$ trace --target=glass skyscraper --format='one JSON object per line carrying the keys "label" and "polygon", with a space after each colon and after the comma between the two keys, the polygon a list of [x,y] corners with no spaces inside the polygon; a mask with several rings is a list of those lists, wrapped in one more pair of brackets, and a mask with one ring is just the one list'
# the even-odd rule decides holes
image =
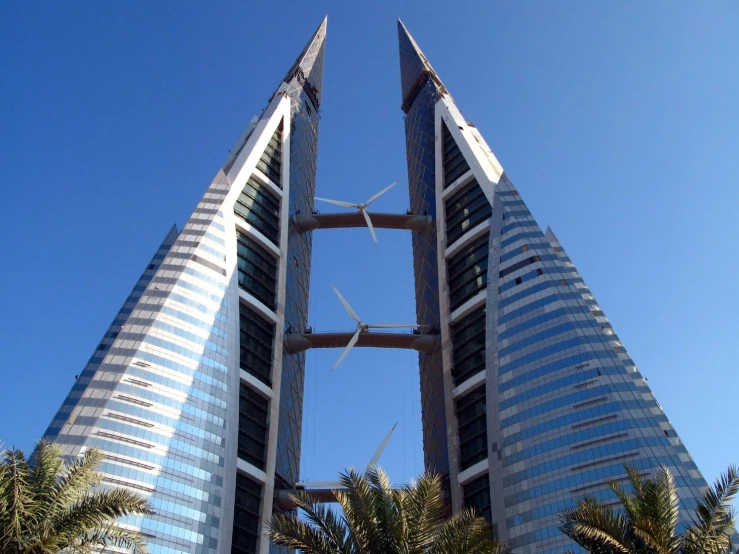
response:
{"label": "glass skyscraper", "polygon": [[[326,27],[325,19],[258,116],[252,119],[181,231],[172,227],[106,333],[44,435],[72,458],[95,446],[103,452],[105,484],[132,488],[151,499],[156,515],[126,519],[122,523],[142,531],[153,554],[265,553],[276,550],[262,534],[272,512],[280,507],[278,493],[298,487],[306,348],[321,342],[307,327],[313,228],[364,225],[362,217],[327,219],[313,213]],[[416,348],[419,353],[425,467],[443,475],[452,511],[473,505],[520,554],[558,552],[573,545],[556,529],[558,511],[586,492],[608,500],[607,481],[624,478],[624,462],[647,474],[663,463],[674,471],[684,509],[694,507],[704,480],[592,295],[551,229],[543,233],[476,127],[463,118],[451,96],[403,25],[399,23],[401,79],[411,212],[406,215],[378,214],[376,226],[411,229],[418,323],[429,337],[391,335],[393,342],[367,330],[357,344]],[[323,346],[336,346],[342,335],[333,335]]]}
{"label": "glass skyscraper", "polygon": [[94,446],[104,452],[104,484],[128,487],[149,497],[157,515],[125,519],[123,523],[143,531],[152,554],[269,552],[269,541],[263,538],[264,514],[271,514],[275,484],[281,488],[298,480],[302,417],[305,353],[283,356],[283,336],[286,329],[303,330],[307,324],[312,234],[291,232],[289,215],[313,211],[326,23],[325,19],[270,99],[264,111],[249,124],[181,231],[173,228],[155,254],[45,433],[45,439],[56,441],[71,458]]}
{"label": "glass skyscraper", "polygon": [[625,479],[624,463],[647,474],[663,464],[674,472],[683,509],[692,509],[706,483],[599,305],[550,228],[543,232],[477,128],[462,116],[457,105],[403,24],[399,22],[402,107],[404,114],[411,207],[414,212],[434,215],[435,230],[412,237],[418,322],[440,329],[442,347],[437,353],[420,355],[425,467],[449,475],[450,501],[455,512],[468,505],[478,509],[518,554],[547,554],[573,548],[572,542],[557,529],[559,511],[585,493],[609,501],[608,481]]}

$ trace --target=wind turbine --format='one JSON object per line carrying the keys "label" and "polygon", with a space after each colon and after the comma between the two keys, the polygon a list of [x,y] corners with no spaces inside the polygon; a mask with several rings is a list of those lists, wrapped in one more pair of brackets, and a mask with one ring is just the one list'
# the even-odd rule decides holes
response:
{"label": "wind turbine", "polygon": [[[304,488],[308,487],[315,488],[329,488],[334,489],[343,488],[341,481],[324,481],[306,482],[302,481],[295,484],[300,488]],[[396,422],[391,429],[375,452],[367,465],[367,470],[375,466],[388,443],[398,423]]]}
{"label": "wind turbine", "polygon": [[344,298],[336,287],[332,285],[334,291],[349,315],[353,319],[357,322],[356,330],[346,347],[339,358],[332,367],[332,371],[335,370],[359,339],[360,334],[367,331],[372,328],[418,328],[419,324],[398,324],[384,323],[370,324],[362,322],[359,317]]}
{"label": "wind turbine", "polygon": [[368,206],[382,195],[393,187],[403,179],[401,179],[394,182],[382,190],[371,197],[363,203],[358,204],[324,198],[316,197],[316,200],[318,200],[344,207],[355,208],[363,215],[375,244],[379,247],[375,231],[370,218],[367,212],[367,206]]}

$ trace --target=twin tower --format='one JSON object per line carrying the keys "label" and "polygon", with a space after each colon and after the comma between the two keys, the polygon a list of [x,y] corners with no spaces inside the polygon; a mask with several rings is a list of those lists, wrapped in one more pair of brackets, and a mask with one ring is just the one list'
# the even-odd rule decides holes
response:
{"label": "twin tower", "polygon": [[[326,24],[324,20],[258,117],[253,118],[181,231],[173,228],[153,256],[44,435],[73,457],[94,446],[104,453],[105,484],[133,489],[150,498],[157,514],[123,521],[145,534],[151,554],[241,554],[276,551],[263,533],[272,512],[284,508],[285,492],[298,486],[306,351],[313,347],[346,347],[353,333],[325,335],[308,332],[312,234],[326,228],[365,225],[362,214],[325,216],[314,213]],[[624,462],[646,474],[662,464],[674,471],[683,508],[692,509],[706,483],[600,307],[551,229],[541,229],[477,128],[467,121],[403,24],[399,22],[402,109],[404,113],[410,206],[408,214],[370,214],[375,227],[407,228],[412,240],[418,330],[407,334],[359,333],[357,345],[413,348],[419,351],[425,468],[444,475],[452,511],[474,506],[518,554],[559,552],[574,546],[557,529],[557,513],[584,493],[608,500],[607,482],[624,478]]]}

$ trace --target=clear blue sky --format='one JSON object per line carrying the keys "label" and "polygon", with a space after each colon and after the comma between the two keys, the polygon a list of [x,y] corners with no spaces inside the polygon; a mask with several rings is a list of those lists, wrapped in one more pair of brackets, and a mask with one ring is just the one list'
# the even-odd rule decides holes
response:
{"label": "clear blue sky", "polygon": [[[0,230],[1,288],[4,294],[0,315],[0,436],[6,444],[29,448],[38,439],[171,223],[183,224],[249,119],[260,110],[324,15],[329,16],[318,178],[318,195],[359,202],[406,173],[395,17],[402,17],[466,115],[479,127],[542,226],[551,225],[601,304],[708,480],[739,459],[736,429],[739,197],[739,4],[733,1],[405,2],[80,2],[4,2],[0,12],[0,181],[4,207]],[[344,466],[364,464],[394,421],[401,423],[381,462],[398,483],[422,470],[417,356],[404,351],[355,349],[331,378],[327,374],[339,350],[310,352],[306,393],[303,476],[327,480]],[[330,289],[333,281],[366,322],[405,322],[415,318],[409,236],[399,231],[379,231],[380,249],[375,249],[366,230],[315,233],[310,323],[319,330],[354,328]],[[409,205],[404,182],[377,202],[377,209],[401,212]]]}

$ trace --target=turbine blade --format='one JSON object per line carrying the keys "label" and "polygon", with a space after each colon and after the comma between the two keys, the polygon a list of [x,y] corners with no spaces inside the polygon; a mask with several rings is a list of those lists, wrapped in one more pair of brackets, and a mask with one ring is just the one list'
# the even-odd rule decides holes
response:
{"label": "turbine blade", "polygon": [[367,468],[368,469],[376,465],[381,455],[389,441],[393,433],[397,426],[397,421],[395,424],[386,436],[369,462]]}
{"label": "turbine blade", "polygon": [[350,340],[340,357],[336,362],[332,368],[332,371],[335,370],[356,343],[358,339],[361,332],[361,328],[358,328],[355,333]]}
{"label": "turbine blade", "polygon": [[393,187],[403,179],[401,179],[394,182],[379,192],[374,195],[368,200],[365,202],[365,206],[366,206],[373,202],[382,195]]}
{"label": "turbine blade", "polygon": [[379,246],[375,232],[369,216],[366,210],[367,209],[361,209],[362,213],[367,224],[369,230],[373,239],[374,243],[379,247]]}
{"label": "turbine blade", "polygon": [[398,324],[388,323],[374,323],[372,324],[367,324],[368,327],[373,328],[411,328],[420,327],[420,325],[416,323],[412,324],[404,324],[396,323]]}
{"label": "turbine blade", "polygon": [[359,206],[356,204],[342,201],[327,199],[325,198],[315,197],[316,200],[318,200],[329,203],[337,205],[344,207],[351,207],[355,208]]}
{"label": "turbine blade", "polygon": [[359,323],[361,323],[361,320],[348,303],[343,297],[336,287],[333,284],[332,287],[347,312],[353,319]]}

